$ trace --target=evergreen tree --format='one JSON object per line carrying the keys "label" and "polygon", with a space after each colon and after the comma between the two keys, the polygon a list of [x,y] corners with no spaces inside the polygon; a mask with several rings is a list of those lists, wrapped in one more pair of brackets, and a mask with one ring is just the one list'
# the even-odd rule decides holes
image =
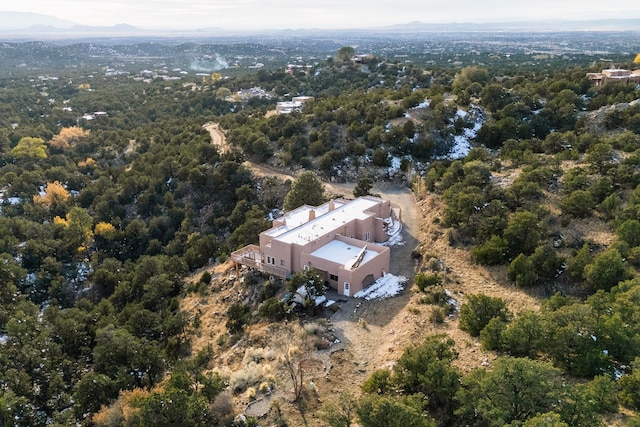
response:
{"label": "evergreen tree", "polygon": [[318,206],[326,201],[324,185],[312,171],[304,171],[292,185],[291,189],[287,194],[284,201],[284,210],[289,211],[306,204],[313,206]]}

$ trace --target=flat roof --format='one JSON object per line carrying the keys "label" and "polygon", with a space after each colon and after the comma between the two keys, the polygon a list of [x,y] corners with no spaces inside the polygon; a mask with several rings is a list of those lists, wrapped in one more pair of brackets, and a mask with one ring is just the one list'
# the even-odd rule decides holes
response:
{"label": "flat roof", "polygon": [[[316,208],[306,207],[303,212],[291,211],[292,217],[285,216],[286,225],[269,230],[267,234],[278,240],[286,243],[303,245],[336,230],[346,223],[356,219],[364,220],[372,214],[365,211],[381,203],[381,199],[358,198],[344,204],[344,201],[334,201],[335,208],[329,212],[329,206],[330,202]],[[309,210],[316,210],[315,219],[309,221]]]}
{"label": "flat roof", "polygon": [[[351,270],[353,265],[361,251],[365,245],[359,246],[352,245],[338,240],[333,240],[310,254],[312,256],[330,261],[335,263],[344,265],[346,269]],[[360,264],[363,265],[380,254],[378,252],[368,248]]]}
{"label": "flat roof", "polygon": [[[277,219],[277,221],[285,221],[283,225],[267,230],[266,234],[275,238],[281,235],[297,228],[309,221],[309,212],[313,210],[315,213],[316,217],[326,214],[329,210],[329,202],[320,206],[316,207],[305,205],[287,213],[283,216]],[[334,206],[342,206],[345,202],[338,201],[334,201]]]}

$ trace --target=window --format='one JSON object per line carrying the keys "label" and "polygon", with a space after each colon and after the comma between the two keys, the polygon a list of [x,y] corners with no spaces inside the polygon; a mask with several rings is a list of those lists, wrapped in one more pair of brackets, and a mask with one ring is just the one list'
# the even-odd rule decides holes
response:
{"label": "window", "polygon": [[365,241],[369,241],[370,239],[370,232],[366,232],[365,237]]}
{"label": "window", "polygon": [[275,265],[275,261],[276,259],[275,258],[271,258],[271,264],[274,265]]}
{"label": "window", "polygon": [[307,271],[308,269],[309,271],[309,266],[308,265],[304,265],[303,268],[303,270]]}
{"label": "window", "polygon": [[345,291],[348,291],[349,289],[350,284],[346,282],[345,281],[344,286]]}
{"label": "window", "polygon": [[280,266],[285,266],[285,260],[281,259],[280,262]]}
{"label": "window", "polygon": [[271,257],[269,256],[267,256],[267,263],[270,264],[271,264]]}
{"label": "window", "polygon": [[336,275],[330,274],[330,280],[334,281],[338,281],[338,276]]}

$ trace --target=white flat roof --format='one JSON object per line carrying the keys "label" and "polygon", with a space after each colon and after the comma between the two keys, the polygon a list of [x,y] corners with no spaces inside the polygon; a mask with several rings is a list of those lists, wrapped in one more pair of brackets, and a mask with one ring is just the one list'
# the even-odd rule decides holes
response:
{"label": "white flat roof", "polygon": [[[266,233],[275,239],[286,243],[303,245],[316,239],[321,236],[337,230],[343,225],[355,219],[364,220],[372,214],[364,212],[382,202],[380,200],[365,198],[359,198],[346,203],[334,200],[335,208],[329,212],[329,202],[317,208],[305,207],[304,212],[296,210],[290,213],[293,217],[286,216],[286,225],[270,230]],[[316,210],[316,216],[314,220],[309,221],[309,210]]]}
{"label": "white flat roof", "polygon": [[[289,231],[293,230],[309,221],[309,212],[313,210],[316,212],[316,217],[326,214],[329,210],[329,203],[316,207],[305,205],[287,213],[284,216],[277,219],[279,221],[285,221],[285,224],[266,231],[266,234],[275,238]],[[344,203],[334,200],[335,206],[342,206]]]}
{"label": "white flat roof", "polygon": [[[311,253],[312,256],[330,261],[336,263],[344,265],[346,269],[350,269],[361,251],[365,245],[359,246],[354,246],[338,240],[334,240]],[[360,264],[363,265],[377,256],[379,252],[368,248]]]}

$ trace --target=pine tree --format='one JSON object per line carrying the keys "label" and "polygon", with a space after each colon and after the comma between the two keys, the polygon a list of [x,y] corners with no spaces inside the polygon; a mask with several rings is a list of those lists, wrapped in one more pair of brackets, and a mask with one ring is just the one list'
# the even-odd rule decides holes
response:
{"label": "pine tree", "polygon": [[304,171],[292,185],[291,189],[287,194],[284,201],[284,210],[289,211],[306,204],[313,206],[318,206],[326,201],[324,185],[312,171]]}

